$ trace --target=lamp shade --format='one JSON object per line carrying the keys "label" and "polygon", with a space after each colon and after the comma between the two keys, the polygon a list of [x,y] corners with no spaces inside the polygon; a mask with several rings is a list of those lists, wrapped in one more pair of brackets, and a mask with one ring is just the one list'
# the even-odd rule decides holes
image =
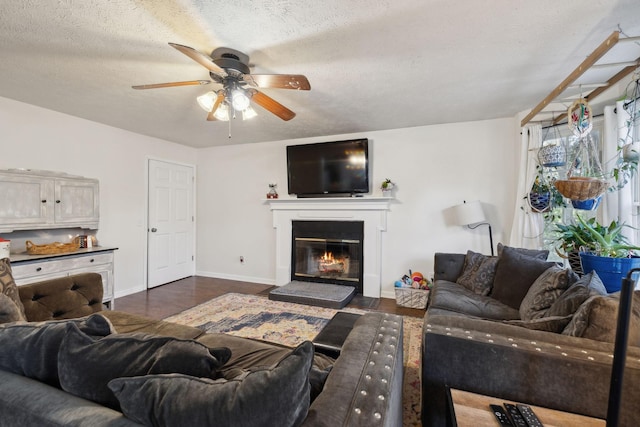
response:
{"label": "lamp shade", "polygon": [[461,226],[473,224],[487,221],[481,203],[478,201],[470,201],[472,202],[467,202],[457,205],[452,208],[454,223]]}

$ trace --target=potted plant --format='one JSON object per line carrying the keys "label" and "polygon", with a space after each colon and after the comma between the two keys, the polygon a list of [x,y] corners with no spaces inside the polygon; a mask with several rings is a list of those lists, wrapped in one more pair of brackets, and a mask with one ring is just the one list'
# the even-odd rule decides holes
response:
{"label": "potted plant", "polygon": [[[557,254],[561,257],[567,259],[572,270],[581,275],[582,269],[579,253],[581,248],[586,246],[590,240],[589,233],[582,224],[580,222],[571,224],[556,224],[555,232],[557,233],[557,237],[554,242],[556,244],[555,249]],[[592,218],[587,221],[593,223],[596,219]]]}
{"label": "potted plant", "polygon": [[542,213],[550,210],[551,206],[551,188],[542,175],[542,171],[540,166],[538,166],[538,173],[533,184],[528,196],[531,208],[536,212]]}
{"label": "potted plant", "polygon": [[381,189],[384,197],[390,197],[391,195],[391,191],[395,186],[395,185],[390,179],[386,178],[381,184]]}
{"label": "potted plant", "polygon": [[634,251],[640,251],[640,247],[631,245],[622,233],[625,225],[612,221],[610,225],[606,226],[600,224],[593,218],[586,221],[577,214],[577,219],[580,226],[580,232],[576,234],[576,238],[583,243],[580,247],[580,256],[583,272],[588,273],[595,270],[608,292],[616,292],[620,290],[622,278],[633,268],[640,267],[640,259]]}

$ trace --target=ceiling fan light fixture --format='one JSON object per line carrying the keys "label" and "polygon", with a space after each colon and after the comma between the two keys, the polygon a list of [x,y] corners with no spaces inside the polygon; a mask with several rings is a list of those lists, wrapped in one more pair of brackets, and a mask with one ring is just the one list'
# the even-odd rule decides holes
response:
{"label": "ceiling fan light fixture", "polygon": [[243,116],[243,120],[247,120],[257,116],[257,113],[250,105],[242,112]]}
{"label": "ceiling fan light fixture", "polygon": [[212,91],[210,91],[198,97],[197,96],[197,101],[201,108],[207,112],[210,112],[214,104],[217,97],[216,93]]}
{"label": "ceiling fan light fixture", "polygon": [[222,102],[214,113],[214,117],[218,120],[223,121],[229,121],[229,108],[227,104],[227,102]]}
{"label": "ceiling fan light fixture", "polygon": [[250,105],[250,99],[243,90],[239,89],[234,89],[231,96],[233,109],[239,111],[245,111]]}

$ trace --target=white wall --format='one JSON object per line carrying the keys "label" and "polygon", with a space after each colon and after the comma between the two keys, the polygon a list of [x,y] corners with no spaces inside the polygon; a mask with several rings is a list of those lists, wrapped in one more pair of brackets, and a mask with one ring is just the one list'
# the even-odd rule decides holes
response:
{"label": "white wall", "polygon": [[146,251],[146,165],[148,157],[195,165],[198,153],[195,149],[115,128],[0,97],[0,169],[11,168],[26,168],[56,171],[96,178],[100,181],[100,227],[97,236],[101,245],[119,247],[115,254],[115,275],[116,297],[146,289],[146,278],[144,270]]}
{"label": "white wall", "polygon": [[[468,249],[489,253],[487,227],[472,230],[446,225],[446,209],[465,200],[479,199],[484,203],[494,227],[494,242],[504,241],[510,228],[515,197],[517,153],[520,139],[516,119],[506,119],[432,126],[306,139],[195,149],[92,122],[0,97],[0,149],[0,168],[25,168],[51,170],[100,179],[101,217],[98,238],[101,244],[120,247],[115,256],[116,295],[120,296],[143,290],[145,286],[146,226],[146,162],[149,157],[181,163],[197,165],[197,272],[202,275],[273,284],[275,276],[275,233],[270,210],[264,202],[269,183],[278,182],[280,197],[287,197],[285,145],[360,137],[369,137],[374,194],[379,195],[379,182],[388,177],[397,183],[396,199],[388,216],[388,231],[384,234],[383,295],[393,297],[392,283],[409,269],[431,273],[434,251],[462,252]],[[238,262],[241,255],[245,257],[245,264]]]}
{"label": "white wall", "polygon": [[[396,199],[388,216],[388,231],[383,234],[383,296],[393,297],[393,282],[410,269],[426,274],[433,271],[433,256],[436,251],[464,252],[468,249],[489,254],[488,227],[471,230],[448,225],[446,209],[465,200],[481,200],[493,226],[494,242],[506,241],[510,230],[515,200],[517,154],[520,140],[516,120],[504,119],[431,126],[255,144],[242,144],[202,149],[198,152],[197,269],[200,275],[274,284],[275,272],[275,232],[272,226],[272,215],[264,201],[269,183],[276,182],[281,197],[287,197],[286,159],[285,146],[292,144],[337,140],[355,137],[369,137],[374,195],[380,195],[379,184],[387,177],[397,184]],[[246,259],[243,265],[239,260],[241,254]]]}

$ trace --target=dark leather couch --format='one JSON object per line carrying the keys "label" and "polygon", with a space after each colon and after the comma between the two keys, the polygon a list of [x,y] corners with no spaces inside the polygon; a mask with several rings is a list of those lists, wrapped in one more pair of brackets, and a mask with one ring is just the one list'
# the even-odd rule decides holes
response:
{"label": "dark leather couch", "polygon": [[[322,390],[312,404],[302,426],[398,426],[402,424],[402,389],[403,371],[402,316],[379,313],[366,313],[358,319],[343,345],[340,355],[335,361]],[[88,273],[19,287],[19,292],[29,321],[39,321],[74,318],[98,312],[109,319],[118,333],[143,332],[186,339],[194,339],[210,347],[225,346],[231,348],[232,356],[227,364],[248,369],[250,364],[265,365],[280,360],[290,349],[268,343],[221,334],[205,334],[199,329],[115,311],[102,310],[102,284],[99,274]],[[52,386],[0,369],[0,426],[28,425],[67,426],[114,426],[137,425],[117,411],[72,395]]]}
{"label": "dark leather couch", "polygon": [[[501,321],[518,318],[517,311],[485,296],[478,295],[455,283],[463,268],[465,255],[437,253],[435,257],[435,282],[424,318],[422,352],[422,405],[424,426],[437,427],[446,425],[447,413],[447,386],[494,397],[499,404],[505,399],[601,418],[606,417],[611,369],[613,344],[549,332],[528,329]],[[640,414],[636,408],[640,397],[640,347],[629,347],[624,383],[621,419],[621,426],[640,426]]]}

